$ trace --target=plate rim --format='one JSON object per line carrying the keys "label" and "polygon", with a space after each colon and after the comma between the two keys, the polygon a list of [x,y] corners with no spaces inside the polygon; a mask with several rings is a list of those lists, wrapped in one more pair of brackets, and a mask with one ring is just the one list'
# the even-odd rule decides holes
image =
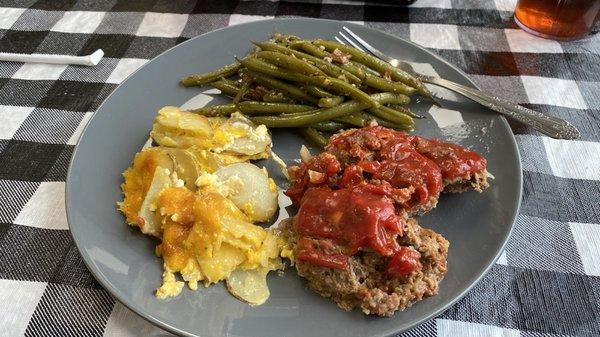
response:
{"label": "plate rim", "polygon": [[[69,162],[67,176],[65,182],[65,208],[69,232],[81,257],[88,270],[106,291],[124,306],[147,321],[167,331],[181,336],[192,337],[199,336],[187,332],[160,320],[142,308],[136,308],[134,304],[124,299],[119,290],[111,285],[94,266],[89,255],[85,254],[77,235],[72,226],[69,197],[72,183],[72,168],[77,157],[81,141],[99,112],[107,102],[121,87],[125,83],[138,72],[142,70],[153,61],[179,47],[210,34],[225,30],[235,26],[242,26],[259,24],[269,21],[303,21],[307,22],[316,21],[330,22],[344,26],[352,26],[372,31],[404,42],[428,54],[459,73],[467,81],[469,86],[481,90],[471,77],[461,69],[439,55],[416,43],[374,28],[346,21],[316,18],[277,18],[251,21],[232,26],[223,27],[195,36],[162,52],[151,59],[141,67],[126,77],[102,102],[94,112],[80,134]],[[394,331],[383,331],[381,336],[392,336],[413,329],[438,316],[447,310],[463,297],[485,277],[504,251],[508,241],[512,236],[522,203],[523,183],[523,174],[521,156],[514,133],[505,117],[500,115],[501,124],[509,131],[510,144],[516,153],[518,176],[518,198],[515,211],[510,222],[510,227],[493,259],[483,270],[479,271],[476,279],[452,300],[414,322],[401,329]]]}

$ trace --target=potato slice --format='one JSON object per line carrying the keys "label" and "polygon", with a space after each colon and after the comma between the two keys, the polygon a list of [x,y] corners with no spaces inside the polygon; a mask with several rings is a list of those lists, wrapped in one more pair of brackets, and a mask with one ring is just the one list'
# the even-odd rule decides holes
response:
{"label": "potato slice", "polygon": [[158,166],[155,170],[153,179],[139,211],[138,216],[138,225],[143,233],[159,237],[161,236],[162,232],[160,221],[160,217],[157,211],[157,199],[161,191],[172,186],[172,181],[170,175],[170,170]]}
{"label": "potato slice", "polygon": [[162,235],[162,231],[160,221],[160,215],[157,211],[157,200],[161,191],[167,188],[174,186],[174,180],[173,169],[177,174],[177,178],[183,180],[185,186],[191,190],[196,190],[195,181],[199,174],[199,168],[193,156],[185,150],[178,149],[159,148],[151,148],[145,151],[154,152],[153,158],[157,166],[154,172],[152,182],[149,187],[139,211],[137,223],[143,233],[159,237]]}
{"label": "potato slice", "polygon": [[190,152],[184,149],[170,148],[161,148],[172,162],[171,166],[177,174],[178,178],[183,180],[186,188],[187,188],[195,192],[196,188],[195,182],[200,174],[200,170],[201,168],[199,163],[195,156]]}
{"label": "potato slice", "polygon": [[256,125],[247,118],[241,114],[236,112],[227,119],[222,122],[217,123],[214,133],[214,146],[213,150],[218,153],[225,152],[243,156],[250,156],[254,159],[264,158],[268,157],[270,148],[272,143],[268,130],[265,125]]}
{"label": "potato slice", "polygon": [[222,243],[218,249],[213,249],[211,258],[205,258],[197,257],[197,260],[202,272],[205,277],[205,284],[209,284],[218,282],[228,277],[245,259],[245,252],[242,250],[225,243]]}
{"label": "potato slice", "polygon": [[266,268],[257,268],[259,269],[244,270],[238,269],[232,272],[226,281],[229,292],[235,297],[254,306],[263,304],[267,300],[270,295],[266,280],[266,276],[269,270]]}
{"label": "potato slice", "polygon": [[164,107],[159,111],[150,134],[156,143],[162,146],[170,147],[183,148],[196,147],[202,149],[207,149],[211,147],[212,141],[213,131],[209,122],[206,117],[181,110],[175,107]]}
{"label": "potato slice", "polygon": [[238,163],[223,167],[215,172],[221,181],[226,181],[230,179],[238,179],[242,181],[241,187],[229,195],[228,198],[249,217],[253,221],[257,221],[261,222],[266,221],[272,217],[276,211],[278,206],[277,197],[278,197],[276,184],[267,175],[265,171],[250,163]]}

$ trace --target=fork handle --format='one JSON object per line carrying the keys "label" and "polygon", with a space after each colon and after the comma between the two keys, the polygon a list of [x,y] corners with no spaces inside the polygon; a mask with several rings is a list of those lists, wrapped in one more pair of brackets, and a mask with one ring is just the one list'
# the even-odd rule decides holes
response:
{"label": "fork handle", "polygon": [[493,96],[482,91],[465,86],[442,78],[432,77],[421,78],[423,82],[434,84],[456,92],[479,103],[488,108],[532,127],[538,131],[550,137],[560,139],[578,139],[580,135],[579,131],[569,122],[562,119],[546,115],[500,98]]}

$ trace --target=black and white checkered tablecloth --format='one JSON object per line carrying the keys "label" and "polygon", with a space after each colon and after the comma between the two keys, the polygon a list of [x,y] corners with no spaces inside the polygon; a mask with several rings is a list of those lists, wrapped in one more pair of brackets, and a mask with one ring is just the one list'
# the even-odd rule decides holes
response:
{"label": "black and white checkered tablecloth", "polygon": [[67,228],[64,200],[66,169],[76,141],[91,114],[115,87],[128,75],[166,49],[207,31],[252,20],[277,17],[309,16],[357,22],[418,43],[438,53],[470,74],[483,88],[527,106],[571,121],[583,132],[580,141],[553,140],[520,125],[513,125],[522,157],[524,173],[524,199],[515,230],[503,256],[484,279],[465,298],[438,317],[405,335],[417,336],[600,336],[600,37],[565,43],[535,38],[518,29],[512,19],[515,0],[419,0],[410,8],[349,1],[281,1],[61,0],[0,0],[0,52],[87,54],[101,47],[107,55],[96,68],[0,62],[0,336],[110,336],[167,335],[118,303],[91,277],[77,251]]}

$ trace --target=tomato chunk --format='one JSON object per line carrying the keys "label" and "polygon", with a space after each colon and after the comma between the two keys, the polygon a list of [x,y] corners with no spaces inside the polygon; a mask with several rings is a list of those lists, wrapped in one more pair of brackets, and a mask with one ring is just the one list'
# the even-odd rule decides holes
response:
{"label": "tomato chunk", "polygon": [[420,253],[411,247],[402,246],[394,255],[388,264],[386,272],[393,277],[400,277],[404,276],[409,275],[416,271],[421,270],[422,266],[420,259],[421,256]]}

